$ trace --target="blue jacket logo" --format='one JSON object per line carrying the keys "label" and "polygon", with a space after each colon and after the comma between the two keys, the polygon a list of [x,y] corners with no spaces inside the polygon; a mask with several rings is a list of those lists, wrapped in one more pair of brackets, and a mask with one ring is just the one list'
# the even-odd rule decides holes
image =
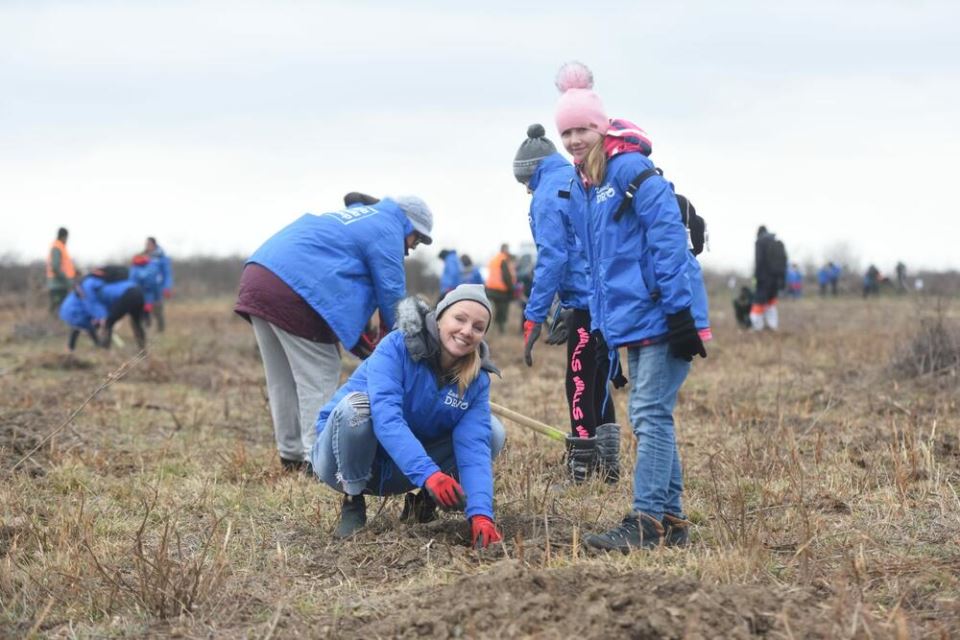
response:
{"label": "blue jacket logo", "polygon": [[469,406],[468,402],[460,398],[453,390],[449,390],[444,399],[444,405],[451,406],[463,410],[467,410]]}
{"label": "blue jacket logo", "polygon": [[369,207],[353,207],[348,209],[344,209],[324,214],[335,218],[345,225],[349,224],[378,213],[376,209]]}
{"label": "blue jacket logo", "polygon": [[615,190],[613,186],[609,184],[606,184],[598,189],[596,196],[596,202],[599,204],[604,202],[608,199],[615,196]]}

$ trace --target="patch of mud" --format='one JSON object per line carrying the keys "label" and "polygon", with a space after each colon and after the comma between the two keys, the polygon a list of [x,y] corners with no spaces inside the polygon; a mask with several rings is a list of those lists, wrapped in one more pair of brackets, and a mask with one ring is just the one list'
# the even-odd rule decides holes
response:
{"label": "patch of mud", "polygon": [[743,638],[760,636],[818,638],[832,637],[833,627],[814,594],[795,590],[781,592],[764,586],[704,585],[689,577],[673,577],[655,573],[626,571],[607,565],[586,565],[544,570],[528,569],[515,560],[500,561],[484,573],[464,577],[449,585],[424,588],[377,601],[338,621],[330,632],[341,637],[440,638],[475,637],[601,638],[624,637],[643,639],[701,637]]}
{"label": "patch of mud", "polygon": [[36,358],[30,362],[31,366],[37,367],[48,370],[86,370],[91,369],[95,366],[93,362],[68,354],[50,354]]}

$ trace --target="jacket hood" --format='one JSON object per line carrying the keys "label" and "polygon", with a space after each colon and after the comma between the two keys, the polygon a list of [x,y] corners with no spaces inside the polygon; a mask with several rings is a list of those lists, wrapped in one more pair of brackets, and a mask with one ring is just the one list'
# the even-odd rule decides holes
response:
{"label": "jacket hood", "polygon": [[[439,371],[440,342],[438,326],[435,314],[424,301],[415,296],[404,298],[398,305],[397,312],[396,329],[404,335],[404,342],[411,357],[415,362],[425,360]],[[490,361],[490,351],[486,342],[482,340],[478,348],[481,358],[481,368],[491,374],[501,375],[500,370]]]}

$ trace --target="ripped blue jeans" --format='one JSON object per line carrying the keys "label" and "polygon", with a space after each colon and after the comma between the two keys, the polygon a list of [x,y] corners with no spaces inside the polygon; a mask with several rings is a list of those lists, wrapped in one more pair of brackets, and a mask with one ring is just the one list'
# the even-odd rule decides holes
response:
{"label": "ripped blue jeans", "polygon": [[[380,496],[401,494],[416,489],[379,444],[373,429],[368,398],[365,393],[356,392],[345,395],[331,413],[324,429],[318,436],[312,451],[311,460],[315,474],[323,482],[338,491],[351,495],[366,493]],[[444,473],[455,475],[457,467],[452,441],[450,437],[423,444],[427,454],[434,460]],[[491,460],[498,456],[505,442],[505,429],[496,417],[491,416]]]}

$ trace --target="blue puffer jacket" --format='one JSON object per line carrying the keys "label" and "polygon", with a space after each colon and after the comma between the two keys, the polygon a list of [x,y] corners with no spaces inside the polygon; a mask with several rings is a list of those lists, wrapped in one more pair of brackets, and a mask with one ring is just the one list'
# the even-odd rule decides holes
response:
{"label": "blue puffer jacket", "polygon": [[405,236],[414,230],[412,224],[397,204],[388,198],[372,206],[355,206],[319,215],[306,214],[271,237],[249,258],[248,263],[257,263],[273,272],[307,302],[327,323],[346,347],[353,348],[374,310],[379,308],[383,327],[394,327],[396,305],[405,296],[405,275],[403,261],[405,253]]}
{"label": "blue puffer jacket", "polygon": [[84,329],[92,326],[92,321],[106,319],[113,304],[129,289],[136,286],[132,281],[126,280],[107,284],[103,279],[92,275],[85,276],[79,285],[80,293],[75,290],[70,293],[61,305],[60,314],[61,319],[71,326]]}
{"label": "blue puffer jacket", "polygon": [[457,287],[460,283],[461,273],[461,264],[458,256],[455,251],[449,251],[444,259],[444,265],[440,280],[440,289],[441,293],[446,293]]}
{"label": "blue puffer jacket", "polygon": [[71,290],[62,303],[59,312],[59,316],[65,323],[74,328],[85,330],[92,330],[93,326],[92,322],[93,318],[80,297],[75,290]]}
{"label": "blue puffer jacket", "polygon": [[163,279],[159,262],[152,258],[150,261],[142,265],[138,265],[134,264],[129,267],[129,280],[140,287],[144,295],[144,299],[145,303],[153,303],[162,297],[162,283]]}
{"label": "blue puffer jacket", "polygon": [[339,401],[350,392],[359,391],[368,393],[374,433],[383,449],[415,486],[422,486],[428,477],[441,469],[426,453],[423,443],[451,436],[461,484],[467,496],[466,516],[483,515],[493,518],[493,478],[490,437],[489,372],[498,372],[486,359],[486,344],[480,346],[485,365],[476,379],[460,398],[456,383],[439,383],[436,371],[439,348],[436,332],[436,321],[424,303],[409,297],[401,303],[398,328],[381,341],[372,355],[362,363],[319,413],[316,425],[318,435],[327,427],[327,420]]}
{"label": "blue puffer jacket", "polygon": [[170,259],[165,253],[162,248],[158,247],[150,253],[151,261],[156,263],[159,273],[160,287],[161,291],[171,289],[174,285],[172,263]]}
{"label": "blue puffer jacket", "polygon": [[544,322],[555,295],[559,295],[563,308],[587,309],[589,305],[590,291],[583,248],[574,230],[569,211],[573,201],[558,194],[562,191],[568,194],[575,177],[575,171],[572,165],[557,152],[541,160],[528,185],[533,192],[529,216],[530,226],[538,253],[533,279],[533,287],[524,313],[525,319],[540,323]]}
{"label": "blue puffer jacket", "polygon": [[583,238],[590,272],[594,283],[590,305],[593,327],[600,329],[610,348],[659,338],[667,334],[666,316],[690,307],[699,329],[706,318],[706,295],[699,264],[688,248],[687,232],[682,223],[674,192],[670,184],[658,175],[645,180],[633,198],[632,206],[618,222],[613,219],[629,183],[639,174],[655,165],[647,158],[636,151],[616,155],[608,161],[607,173],[603,184],[585,189],[580,181],[575,181],[574,195],[576,206],[570,210],[578,235]]}

